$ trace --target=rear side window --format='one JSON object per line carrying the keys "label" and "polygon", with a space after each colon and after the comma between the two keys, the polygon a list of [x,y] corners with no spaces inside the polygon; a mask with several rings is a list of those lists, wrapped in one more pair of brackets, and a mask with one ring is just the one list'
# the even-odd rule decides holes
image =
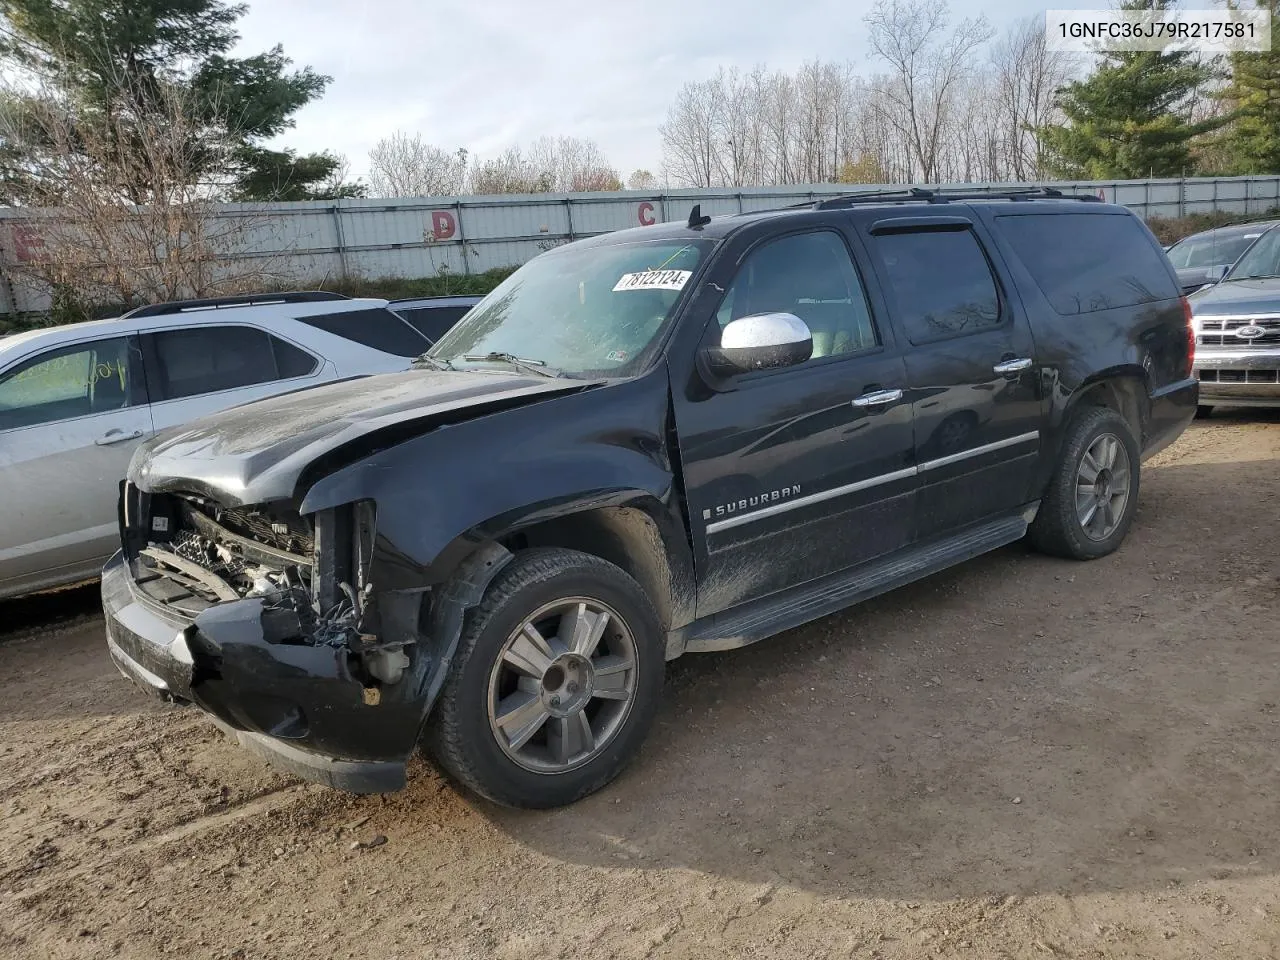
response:
{"label": "rear side window", "polygon": [[917,345],[947,338],[983,332],[1001,325],[999,296],[987,259],[971,231],[963,229],[882,234],[873,237],[873,244],[885,268],[902,327],[912,343]]}
{"label": "rear side window", "polygon": [[405,358],[415,357],[429,349],[432,344],[400,317],[386,309],[375,308],[319,315],[296,317],[299,322],[382,352]]}
{"label": "rear side window", "polygon": [[441,337],[471,309],[466,306],[443,306],[441,307],[421,307],[413,309],[396,309],[397,314],[402,317],[415,329],[433,342]]}
{"label": "rear side window", "polygon": [[148,334],[156,370],[148,369],[148,380],[158,398],[170,400],[302,376],[312,373],[319,363],[314,357],[288,343],[257,328],[232,325],[199,327]]}
{"label": "rear side window", "polygon": [[1124,215],[1073,214],[998,216],[995,222],[1056,312],[1063,315],[1075,315],[1175,298],[1179,292],[1164,260],[1138,220]]}

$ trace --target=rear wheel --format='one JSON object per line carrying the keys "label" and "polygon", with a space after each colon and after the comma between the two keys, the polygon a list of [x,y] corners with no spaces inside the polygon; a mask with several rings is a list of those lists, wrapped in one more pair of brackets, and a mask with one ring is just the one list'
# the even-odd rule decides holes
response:
{"label": "rear wheel", "polygon": [[1196,413],[1196,418],[1208,418],[1212,413],[1215,408],[1211,405],[1206,405],[1202,404],[1197,406]]}
{"label": "rear wheel", "polygon": [[1033,544],[1043,552],[1074,559],[1093,559],[1112,553],[1122,542],[1132,522],[1138,496],[1140,476],[1140,449],[1126,420],[1110,408],[1089,408],[1079,414],[1069,429],[1061,459],[1029,532]]}
{"label": "rear wheel", "polygon": [[568,804],[604,786],[622,770],[643,741],[658,706],[664,671],[662,633],[651,603],[637,583],[618,567],[587,554],[561,549],[523,551],[502,571],[468,618],[448,678],[426,732],[425,747],[457,781],[487,798],[509,806],[544,808]]}

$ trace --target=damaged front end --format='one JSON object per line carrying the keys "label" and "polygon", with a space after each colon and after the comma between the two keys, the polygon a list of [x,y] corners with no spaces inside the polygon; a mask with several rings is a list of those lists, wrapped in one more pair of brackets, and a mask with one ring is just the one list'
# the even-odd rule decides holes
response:
{"label": "damaged front end", "polygon": [[[123,550],[104,571],[103,594],[111,652],[124,672],[166,698],[197,703],[252,747],[304,776],[360,791],[396,789],[403,785],[403,763],[414,748],[427,705],[429,680],[440,658],[419,641],[430,613],[426,588],[377,591],[375,582],[376,510],[371,500],[344,505],[304,517],[286,504],[225,507],[207,496],[181,492],[150,494],[126,482],[121,499]],[[334,777],[334,767],[355,763],[357,776]]]}

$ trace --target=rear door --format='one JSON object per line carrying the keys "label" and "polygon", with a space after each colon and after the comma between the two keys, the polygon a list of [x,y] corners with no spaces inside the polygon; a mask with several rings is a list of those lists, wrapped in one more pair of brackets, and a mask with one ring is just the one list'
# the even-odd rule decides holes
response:
{"label": "rear door", "polygon": [[903,335],[906,372],[914,418],[916,464],[919,472],[918,534],[927,539],[1014,509],[1030,499],[1040,443],[1042,409],[1033,339],[1019,299],[997,276],[981,228],[967,216],[936,214],[864,220],[867,241],[886,290],[896,328]]}
{"label": "rear door", "polygon": [[160,430],[239,404],[324,382],[334,376],[333,367],[301,346],[253,326],[237,324],[204,324],[197,326],[150,331],[142,335],[143,353],[156,430]]}
{"label": "rear door", "polygon": [[117,491],[135,447],[152,432],[136,336],[124,335],[48,349],[0,373],[0,531],[0,595],[56,583],[63,579],[92,575],[119,545],[116,518]]}
{"label": "rear door", "polygon": [[793,313],[809,326],[815,343],[812,359],[796,366],[744,374],[724,393],[695,389],[675,398],[675,410],[699,575],[697,614],[706,616],[887,554],[912,540],[915,484],[910,406],[905,400],[905,371],[901,352],[876,314],[881,306],[862,279],[865,266],[857,264],[843,234],[831,226],[763,240],[747,251],[735,273],[714,280],[726,290],[716,316],[707,323],[702,346],[715,346],[726,323],[743,316],[778,311]]}

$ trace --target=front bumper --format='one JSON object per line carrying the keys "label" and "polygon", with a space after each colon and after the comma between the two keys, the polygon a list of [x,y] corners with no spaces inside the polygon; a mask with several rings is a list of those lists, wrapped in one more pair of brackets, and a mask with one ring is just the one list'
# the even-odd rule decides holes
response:
{"label": "front bumper", "polygon": [[169,701],[196,704],[244,745],[286,771],[352,793],[388,793],[404,787],[406,762],[415,745],[423,714],[423,698],[390,698],[367,704],[362,684],[351,675],[345,649],[268,641],[261,599],[226,602],[209,608],[187,622],[139,595],[122,552],[115,554],[103,570],[102,591],[108,650],[121,672],[151,694]]}
{"label": "front bumper", "polygon": [[1219,350],[1198,346],[1195,362],[1195,372],[1200,381],[1200,403],[1208,405],[1216,404],[1250,406],[1280,406],[1280,349],[1262,348]]}

